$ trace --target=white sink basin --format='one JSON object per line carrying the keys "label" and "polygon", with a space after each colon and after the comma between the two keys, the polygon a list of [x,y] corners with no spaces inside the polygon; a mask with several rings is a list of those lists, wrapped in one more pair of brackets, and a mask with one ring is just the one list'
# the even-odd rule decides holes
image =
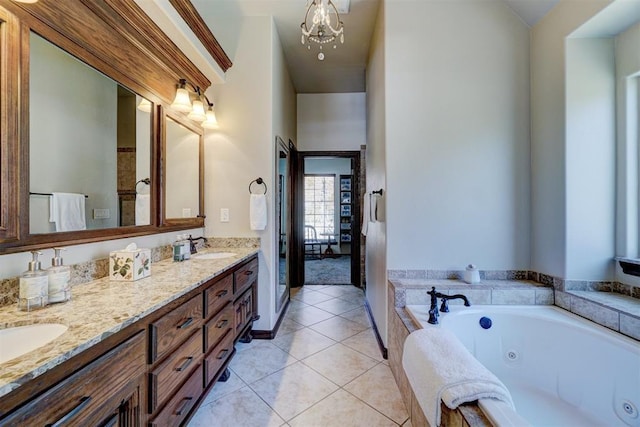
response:
{"label": "white sink basin", "polygon": [[218,259],[222,259],[231,257],[237,255],[236,253],[230,252],[216,252],[212,253],[208,253],[198,254],[191,256],[191,259],[209,260]]}
{"label": "white sink basin", "polygon": [[43,323],[45,324],[38,324],[0,329],[0,364],[32,351],[47,344],[64,333],[69,328],[61,324]]}

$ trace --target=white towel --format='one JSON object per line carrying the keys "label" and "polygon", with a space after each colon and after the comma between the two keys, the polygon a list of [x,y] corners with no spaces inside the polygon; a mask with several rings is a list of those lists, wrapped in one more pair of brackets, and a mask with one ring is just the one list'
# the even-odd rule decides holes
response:
{"label": "white towel", "polygon": [[53,192],[50,201],[50,222],[55,222],[56,231],[67,231],[86,230],[85,207],[85,198],[84,194],[68,193],[59,193]]}
{"label": "white towel", "polygon": [[441,419],[441,400],[450,409],[456,409],[460,404],[486,398],[503,401],[513,407],[513,402],[509,391],[499,379],[479,362],[450,331],[439,327],[428,327],[411,333],[405,341],[402,364],[417,400],[431,426],[439,426]]}
{"label": "white towel", "polygon": [[379,196],[375,194],[371,194],[370,198],[369,209],[370,221],[373,222],[377,222],[378,220],[377,204],[378,198]]}
{"label": "white towel", "polygon": [[250,194],[250,222],[251,230],[265,230],[267,223],[267,211],[266,196],[263,194]]}
{"label": "white towel", "polygon": [[150,194],[137,194],[135,201],[135,225],[150,225]]}
{"label": "white towel", "polygon": [[370,201],[371,195],[366,192],[363,196],[362,222],[361,231],[362,235],[366,236],[368,231],[368,226],[370,219]]}

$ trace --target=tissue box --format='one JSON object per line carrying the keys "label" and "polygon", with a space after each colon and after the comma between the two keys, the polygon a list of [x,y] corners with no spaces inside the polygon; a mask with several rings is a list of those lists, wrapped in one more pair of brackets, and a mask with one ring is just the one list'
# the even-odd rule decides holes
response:
{"label": "tissue box", "polygon": [[151,253],[150,249],[142,249],[126,249],[110,252],[109,263],[109,276],[111,280],[122,281],[135,281],[150,276],[151,270]]}

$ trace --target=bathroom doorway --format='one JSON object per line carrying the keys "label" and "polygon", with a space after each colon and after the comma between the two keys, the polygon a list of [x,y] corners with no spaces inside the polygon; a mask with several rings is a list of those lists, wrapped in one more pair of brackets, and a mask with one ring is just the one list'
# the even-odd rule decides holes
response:
{"label": "bathroom doorway", "polygon": [[296,230],[298,234],[298,268],[296,273],[298,285],[354,285],[359,287],[361,275],[360,260],[360,152],[300,152],[297,172],[298,182],[296,189]]}

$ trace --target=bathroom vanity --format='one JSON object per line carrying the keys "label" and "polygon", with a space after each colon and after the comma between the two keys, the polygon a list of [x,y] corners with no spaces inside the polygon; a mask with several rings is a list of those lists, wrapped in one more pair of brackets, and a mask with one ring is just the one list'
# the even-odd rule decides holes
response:
{"label": "bathroom vanity", "polygon": [[113,282],[106,278],[75,287],[73,301],[31,313],[16,313],[15,307],[0,308],[0,324],[7,327],[35,323],[57,322],[67,325],[70,329],[46,346],[0,365],[0,425],[93,425],[97,426],[136,425],[166,426],[183,424],[197,407],[205,394],[226,371],[227,366],[235,352],[234,345],[238,340],[250,340],[252,323],[256,316],[258,263],[256,249],[237,249],[234,257],[218,260],[194,260],[178,263],[167,260],[155,263],[153,276],[134,282]]}

